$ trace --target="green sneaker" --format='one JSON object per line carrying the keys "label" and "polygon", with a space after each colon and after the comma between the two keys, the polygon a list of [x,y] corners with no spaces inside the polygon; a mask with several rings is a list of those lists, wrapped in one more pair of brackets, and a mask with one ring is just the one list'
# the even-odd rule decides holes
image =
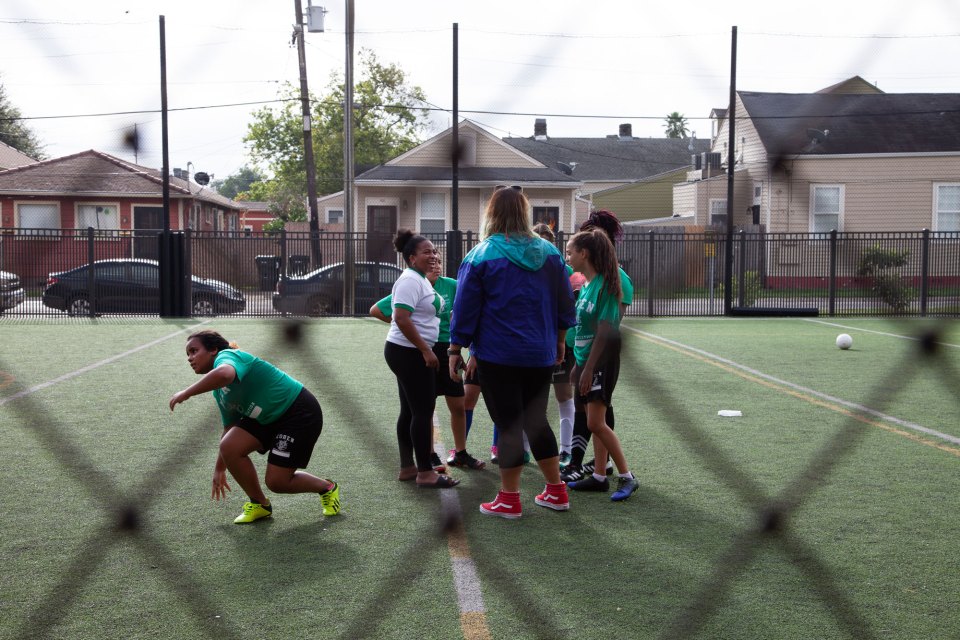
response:
{"label": "green sneaker", "polygon": [[339,494],[339,485],[334,482],[333,487],[323,493],[319,494],[323,509],[323,516],[335,516],[341,511],[341,504]]}
{"label": "green sneaker", "polygon": [[251,523],[259,519],[271,517],[272,513],[272,505],[265,506],[258,503],[250,502],[244,504],[242,514],[235,518],[234,523],[239,524]]}

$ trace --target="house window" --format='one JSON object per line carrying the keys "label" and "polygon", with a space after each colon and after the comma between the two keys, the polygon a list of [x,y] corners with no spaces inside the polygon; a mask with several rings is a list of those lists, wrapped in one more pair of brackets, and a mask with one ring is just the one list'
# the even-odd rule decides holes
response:
{"label": "house window", "polygon": [[935,208],[933,225],[934,231],[945,232],[953,232],[960,231],[960,184],[936,184],[935,189]]}
{"label": "house window", "polygon": [[194,203],[191,208],[189,218],[189,224],[190,228],[196,230],[200,229],[200,222],[201,208],[200,204]]}
{"label": "house window", "polygon": [[811,185],[810,206],[810,233],[828,233],[833,230],[842,231],[842,208],[844,196],[844,185]]}
{"label": "house window", "polygon": [[327,209],[326,212],[327,223],[334,224],[338,224],[343,223],[344,214],[342,209]]}
{"label": "house window", "polygon": [[727,227],[727,201],[724,199],[712,199],[709,203],[710,210],[709,217],[709,225],[714,226]]}
{"label": "house window", "polygon": [[19,203],[17,207],[18,226],[29,231],[21,232],[27,235],[54,235],[60,228],[60,215],[58,203]]}
{"label": "house window", "polygon": [[81,229],[87,229],[89,226],[96,230],[118,230],[120,227],[116,205],[77,205],[76,228]]}
{"label": "house window", "polygon": [[421,196],[421,204],[419,229],[420,233],[428,237],[445,233],[446,206],[446,198],[444,193],[423,193]]}

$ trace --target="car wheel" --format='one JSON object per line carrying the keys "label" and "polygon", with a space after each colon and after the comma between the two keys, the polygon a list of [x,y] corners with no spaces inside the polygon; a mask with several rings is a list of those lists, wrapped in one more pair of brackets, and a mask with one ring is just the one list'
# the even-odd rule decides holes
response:
{"label": "car wheel", "polygon": [[192,316],[213,316],[216,312],[216,307],[212,301],[203,297],[198,297],[193,300],[192,309]]}
{"label": "car wheel", "polygon": [[322,296],[315,296],[309,299],[306,310],[308,315],[312,317],[328,316],[335,313],[334,304],[330,298],[320,295]]}
{"label": "car wheel", "polygon": [[83,295],[78,295],[68,301],[67,306],[67,311],[69,316],[89,316],[91,309],[90,301]]}

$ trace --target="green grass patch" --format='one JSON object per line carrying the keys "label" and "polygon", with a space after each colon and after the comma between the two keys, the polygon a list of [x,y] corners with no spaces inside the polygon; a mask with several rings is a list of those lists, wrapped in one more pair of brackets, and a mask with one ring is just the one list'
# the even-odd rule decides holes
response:
{"label": "green grass patch", "polygon": [[[696,637],[705,638],[847,638],[856,627],[866,638],[950,638],[960,626],[960,572],[955,551],[960,532],[958,445],[837,403],[843,401],[956,438],[960,436],[960,405],[956,397],[960,336],[956,323],[875,320],[719,319],[627,321],[620,381],[614,397],[618,433],[642,488],[627,502],[613,505],[604,494],[573,495],[571,512],[555,513],[532,505],[543,480],[532,464],[523,474],[524,517],[516,523],[482,516],[476,508],[498,489],[496,468],[480,472],[455,471],[464,534],[479,582],[492,638],[549,638],[588,635],[625,638]],[[315,496],[274,496],[275,517],[248,527],[231,524],[244,499],[237,486],[225,504],[209,500],[210,482],[220,429],[211,397],[196,397],[169,412],[168,397],[196,379],[182,352],[186,334],[197,322],[0,320],[0,417],[9,441],[0,464],[8,492],[0,536],[5,578],[0,585],[0,638],[310,637],[349,638],[461,638],[460,613],[440,494],[396,481],[396,383],[382,358],[385,325],[367,320],[330,320],[305,324],[301,341],[289,342],[280,321],[216,320],[207,324],[300,379],[320,398],[326,423],[308,470],[341,482],[344,512],[324,520]],[[470,437],[470,451],[486,458],[492,427],[481,402]],[[926,352],[914,338],[933,328],[944,345]],[[840,352],[832,342],[841,331],[854,337],[853,349]],[[446,408],[440,402],[441,437],[449,443]],[[766,521],[761,514],[785,505],[784,517]],[[740,409],[742,418],[719,418],[719,409]]]}

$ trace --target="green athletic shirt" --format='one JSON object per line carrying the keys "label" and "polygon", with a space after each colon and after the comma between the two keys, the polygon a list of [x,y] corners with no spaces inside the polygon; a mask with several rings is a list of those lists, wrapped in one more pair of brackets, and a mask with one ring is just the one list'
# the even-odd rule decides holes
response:
{"label": "green athletic shirt", "polygon": [[302,390],[304,385],[273,365],[251,354],[236,349],[228,349],[218,352],[214,362],[214,368],[223,364],[230,364],[236,371],[236,379],[225,387],[212,391],[220,412],[225,427],[237,424],[241,417],[249,417],[263,424],[273,423],[284,414]]}
{"label": "green athletic shirt", "polygon": [[633,303],[634,289],[632,281],[628,275],[623,269],[618,267],[619,271],[622,296],[621,304],[628,305]]}
{"label": "green athletic shirt", "polygon": [[574,349],[574,356],[578,366],[583,366],[589,357],[594,337],[601,322],[605,321],[615,329],[619,326],[620,316],[620,303],[603,288],[603,276],[597,275],[581,289],[576,307],[577,321]]}
{"label": "green athletic shirt", "polygon": [[[434,290],[443,298],[444,303],[439,315],[440,320],[439,331],[437,342],[449,342],[450,338],[450,320],[456,291],[457,283],[456,279],[440,276],[433,285]],[[383,313],[386,318],[391,318],[393,313],[392,302],[392,295],[389,295],[377,302],[375,306]]]}

